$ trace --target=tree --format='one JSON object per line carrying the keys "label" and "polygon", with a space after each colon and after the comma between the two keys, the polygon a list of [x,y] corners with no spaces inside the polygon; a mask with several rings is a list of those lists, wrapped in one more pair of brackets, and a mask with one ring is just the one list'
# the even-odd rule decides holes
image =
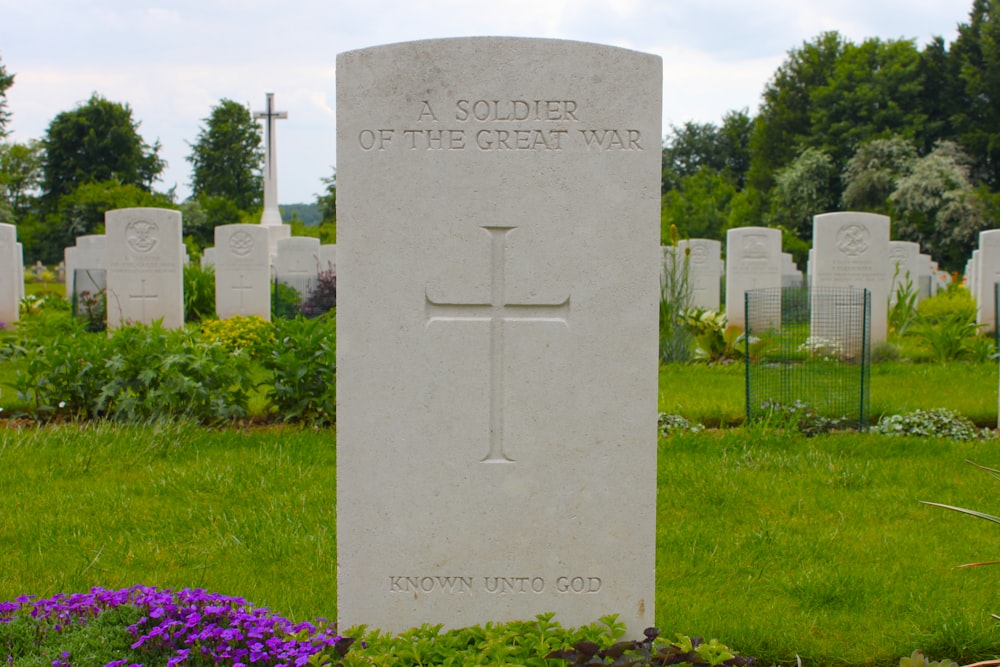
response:
{"label": "tree", "polygon": [[794,161],[777,174],[771,200],[772,212],[771,223],[775,226],[783,227],[802,240],[812,239],[812,219],[814,215],[830,211],[833,207],[837,199],[834,188],[835,170],[832,158],[826,152],[813,148],[807,148]]}
{"label": "tree", "polygon": [[6,127],[11,115],[7,108],[6,91],[14,84],[14,74],[8,74],[4,65],[0,61],[0,139],[4,138],[8,134]]}
{"label": "tree", "polygon": [[139,123],[133,120],[129,105],[109,101],[94,93],[87,102],[73,110],[58,114],[49,125],[43,143],[46,154],[42,185],[49,210],[54,210],[58,205],[59,198],[71,193],[82,184],[113,181],[123,186],[133,185],[148,193],[166,164],[158,155],[160,147],[158,141],[149,147],[138,134]]}
{"label": "tree", "polygon": [[812,130],[811,119],[814,101],[812,95],[814,89],[827,84],[832,76],[836,64],[848,43],[835,31],[826,32],[790,51],[787,59],[778,69],[763,91],[760,112],[755,120],[751,144],[753,158],[749,174],[750,181],[759,191],[768,192],[773,185],[776,173],[794,160],[803,147]]}
{"label": "tree", "polygon": [[839,171],[861,144],[874,139],[899,135],[911,140],[926,123],[926,116],[920,108],[922,86],[919,77],[921,64],[920,55],[913,42],[908,40],[883,40],[872,38],[864,41],[861,45],[847,44],[834,66],[827,83],[813,88],[810,93],[810,130],[808,145],[822,149],[829,153]]}
{"label": "tree", "polygon": [[186,159],[192,164],[192,197],[203,195],[230,199],[241,211],[249,211],[259,207],[262,201],[263,185],[261,170],[264,157],[259,125],[247,108],[232,100],[224,99],[213,108],[209,117],[203,120],[208,124],[199,131],[196,142],[191,144],[192,152]]}
{"label": "tree", "polygon": [[721,239],[727,227],[730,203],[737,194],[736,187],[719,173],[707,167],[703,167],[694,174],[682,178],[677,188],[671,190],[664,194],[661,213],[661,242],[666,243],[672,226],[679,232],[682,238],[700,238]]}
{"label": "tree", "polygon": [[0,143],[0,210],[4,209],[8,210],[9,220],[3,220],[0,212],[0,222],[10,221],[15,223],[27,214],[33,203],[32,195],[40,186],[42,175],[43,154],[41,143],[35,139],[25,144],[13,143]]}
{"label": "tree", "polygon": [[844,189],[840,199],[844,210],[854,210],[884,214],[891,214],[889,199],[896,189],[898,180],[910,173],[917,158],[916,150],[911,142],[898,136],[887,139],[876,139],[860,146],[848,162],[843,178]]}
{"label": "tree", "polygon": [[982,204],[973,188],[969,173],[969,157],[953,142],[941,142],[930,154],[916,161],[910,173],[899,179],[896,189],[890,197],[896,216],[894,222],[900,239],[918,242],[923,250],[934,256],[945,266],[960,267],[977,243],[979,231],[989,226]]}
{"label": "tree", "polygon": [[336,174],[335,169],[329,177],[320,178],[325,188],[323,194],[317,196],[316,202],[321,214],[321,222],[336,222]]}
{"label": "tree", "polygon": [[950,55],[954,60],[952,71],[958,72],[962,86],[960,100],[953,121],[958,140],[974,160],[974,178],[983,180],[994,190],[1000,190],[1000,0],[974,0],[969,23],[960,25],[958,37],[952,46]]}

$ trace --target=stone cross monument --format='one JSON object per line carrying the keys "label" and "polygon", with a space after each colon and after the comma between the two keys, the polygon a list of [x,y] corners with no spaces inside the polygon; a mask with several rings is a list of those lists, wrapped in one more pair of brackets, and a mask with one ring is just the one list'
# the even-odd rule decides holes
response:
{"label": "stone cross monument", "polygon": [[286,238],[290,236],[290,227],[283,225],[278,202],[277,173],[276,138],[275,120],[288,118],[287,111],[274,111],[274,93],[266,93],[266,110],[254,112],[254,118],[265,120],[264,205],[260,224],[269,227],[269,247],[273,256],[276,246],[276,241],[280,238]]}

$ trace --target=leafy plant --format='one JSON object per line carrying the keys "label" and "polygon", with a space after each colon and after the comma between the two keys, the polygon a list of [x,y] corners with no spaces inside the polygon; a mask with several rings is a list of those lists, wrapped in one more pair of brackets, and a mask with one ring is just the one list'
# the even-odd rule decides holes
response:
{"label": "leafy plant", "polygon": [[333,270],[326,270],[318,272],[316,285],[299,309],[302,315],[308,318],[317,317],[328,312],[336,307],[336,275]]}
{"label": "leafy plant", "polygon": [[901,658],[899,663],[900,667],[958,667],[957,663],[949,659],[943,659],[939,661],[931,661],[926,658],[920,649],[916,649],[910,656]]}
{"label": "leafy plant", "polygon": [[299,316],[293,319],[277,319],[274,324],[274,341],[268,346],[261,360],[262,365],[270,374],[269,380],[262,385],[271,402],[273,411],[284,421],[306,421],[319,425],[334,424],[336,412],[336,335],[335,318],[332,312],[313,320]]}
{"label": "leafy plant", "polygon": [[202,342],[192,331],[168,330],[156,324],[122,326],[109,336],[93,335],[78,329],[66,335],[36,339],[20,336],[14,347],[14,358],[21,361],[13,386],[21,399],[30,403],[37,417],[47,418],[59,415],[84,419],[103,418],[136,423],[182,417],[210,423],[246,416],[250,370],[246,355],[232,352],[219,344]]}
{"label": "leafy plant", "polygon": [[949,438],[962,441],[995,438],[994,434],[987,429],[979,429],[970,420],[947,409],[941,408],[926,411],[918,409],[903,415],[883,415],[873,429],[874,432],[889,435],[906,435]]}
{"label": "leafy plant", "polygon": [[280,281],[274,281],[272,284],[272,316],[276,319],[280,318],[283,319],[293,318],[300,314],[301,295],[295,288]]}
{"label": "leafy plant", "polygon": [[90,332],[101,332],[106,330],[107,326],[107,297],[106,290],[103,289],[95,293],[88,291],[84,291],[79,294],[77,298],[77,306],[76,310],[86,323],[86,330]]}
{"label": "leafy plant", "polygon": [[685,247],[682,258],[679,246],[679,235],[676,225],[670,225],[670,245],[664,249],[664,259],[660,287],[659,339],[660,343],[660,362],[665,363],[688,360],[690,356],[691,335],[684,323],[684,314],[690,306],[692,291],[689,279],[690,269],[690,246]]}
{"label": "leafy plant", "polygon": [[919,291],[914,285],[908,270],[901,278],[900,273],[900,262],[896,262],[892,282],[895,287],[895,292],[891,295],[888,313],[889,328],[898,336],[904,336],[916,317],[916,308]]}
{"label": "leafy plant", "polygon": [[273,326],[258,315],[250,316],[236,316],[223,320],[211,319],[202,321],[200,327],[203,340],[210,343],[218,343],[226,349],[232,351],[243,350],[252,359],[258,359],[265,353],[266,347],[275,341]]}
{"label": "leafy plant", "polygon": [[[693,336],[696,344],[695,358],[710,363],[727,362],[742,359],[745,353],[745,341],[743,329],[736,325],[728,325],[727,316],[723,313],[700,308],[691,308],[682,314],[684,325]],[[764,344],[759,338],[750,337],[751,358],[757,355]]]}
{"label": "leafy plant", "polygon": [[857,428],[857,421],[845,417],[833,418],[822,415],[814,408],[799,399],[790,404],[783,404],[779,402],[766,401],[761,405],[764,415],[760,422],[761,427],[765,429],[780,429],[788,431],[798,431],[807,436],[811,436],[836,430]]}
{"label": "leafy plant", "polygon": [[683,432],[697,433],[704,430],[704,425],[697,423],[693,423],[683,416],[661,412],[658,417],[658,427],[660,437],[668,437],[674,433]]}
{"label": "leafy plant", "polygon": [[616,667],[628,667],[640,665],[674,665],[742,667],[753,663],[753,659],[737,655],[717,640],[706,642],[700,638],[690,638],[679,634],[674,642],[659,639],[659,629],[647,628],[644,632],[644,639],[636,641],[619,641],[605,647],[594,641],[586,640],[575,642],[571,648],[555,651],[547,655],[547,659],[561,659],[571,665],[612,665]]}
{"label": "leafy plant", "polygon": [[184,316],[186,322],[196,322],[214,316],[216,311],[215,294],[215,278],[214,267],[210,264],[203,267],[195,263],[184,266],[183,275]]}

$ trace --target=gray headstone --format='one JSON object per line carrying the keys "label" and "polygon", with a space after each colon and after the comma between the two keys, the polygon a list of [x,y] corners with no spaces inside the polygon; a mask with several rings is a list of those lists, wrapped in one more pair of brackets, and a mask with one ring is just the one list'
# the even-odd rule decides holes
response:
{"label": "gray headstone", "polygon": [[[726,291],[727,319],[730,324],[746,329],[745,306],[745,292],[750,289],[782,287],[781,231],[777,229],[758,227],[742,227],[728,230],[726,245]],[[780,327],[780,309],[772,309],[761,319],[755,319],[750,323],[755,331]]]}
{"label": "gray headstone", "polygon": [[615,612],[633,634],[652,624],[654,599],[661,64],[657,56],[580,42],[510,38],[461,38],[395,44],[339,54],[337,61],[338,271],[338,613],[343,627],[360,623],[394,632],[429,622],[454,627],[525,618],[551,610],[564,625],[582,625]]}
{"label": "gray headstone", "polygon": [[22,295],[24,276],[21,266],[21,251],[16,236],[16,225],[0,223],[0,321],[6,326],[19,320],[19,300]]}
{"label": "gray headstone", "polygon": [[262,225],[244,224],[221,225],[215,228],[215,246],[214,250],[216,295],[216,313],[221,320],[232,317],[256,315],[268,321],[271,319],[271,277],[268,230]]}
{"label": "gray headstone", "polygon": [[[869,290],[871,309],[871,344],[886,341],[888,325],[888,293],[891,275],[889,256],[890,219],[883,215],[853,212],[838,212],[814,216],[813,237],[814,260],[811,288],[846,287]],[[819,323],[824,322],[836,323],[844,318],[836,312],[837,304],[831,305],[829,311],[824,313],[816,312],[821,302],[814,300],[812,337],[827,338]],[[846,349],[859,349],[860,341],[842,341]]]}
{"label": "gray headstone", "polygon": [[107,307],[108,327],[113,328],[130,323],[150,324],[156,320],[161,320],[165,328],[181,328],[184,322],[183,299],[183,252],[181,215],[178,211],[155,208],[129,208],[109,211],[105,213],[108,263],[107,278]]}

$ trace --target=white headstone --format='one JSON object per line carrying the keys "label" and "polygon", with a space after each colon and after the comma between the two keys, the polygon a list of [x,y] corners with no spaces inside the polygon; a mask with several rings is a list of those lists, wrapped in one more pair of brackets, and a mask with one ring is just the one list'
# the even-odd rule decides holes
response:
{"label": "white headstone", "polygon": [[782,263],[782,287],[802,287],[804,282],[802,273],[795,264],[793,256],[789,253],[781,253]]}
{"label": "white headstone", "polygon": [[75,251],[70,254],[69,249],[64,253],[68,269],[67,290],[67,298],[72,298],[75,292],[76,300],[94,298],[106,290],[107,248],[107,240],[104,234],[78,236],[75,241]]}
{"label": "white headstone", "polygon": [[978,251],[974,252],[977,288],[974,294],[977,304],[977,323],[983,325],[982,331],[989,332],[995,329],[995,287],[1000,281],[1000,229],[984,230],[979,233],[979,246]]}
{"label": "white headstone", "polygon": [[[745,309],[745,295],[747,290],[762,288],[780,288],[782,283],[781,232],[777,229],[758,227],[741,227],[728,230],[726,242],[726,289],[727,319],[729,324],[746,328]],[[771,310],[761,318],[751,321],[752,328],[757,331],[780,327],[780,307]]]}
{"label": "white headstone", "polygon": [[901,241],[889,241],[889,296],[891,305],[895,303],[900,289],[907,291],[919,292],[919,244],[915,242]]}
{"label": "white headstone", "polygon": [[632,633],[641,633],[654,619],[660,138],[662,74],[660,58],[623,49],[576,42],[517,38],[460,38],[396,44],[340,54],[337,59],[338,271],[338,612],[342,626],[360,623],[394,632],[429,622],[453,627],[532,617],[549,610],[569,626],[583,625],[604,614],[617,613]]}
{"label": "white headstone", "polygon": [[17,241],[15,225],[0,222],[0,321],[6,326],[19,320],[19,301],[22,295],[24,276],[21,266],[20,246]]}
{"label": "white headstone", "polygon": [[205,269],[210,266],[214,267],[216,263],[216,252],[215,247],[207,247],[203,250],[200,262],[202,269]]}
{"label": "white headstone", "polygon": [[215,226],[215,257],[216,313],[221,320],[232,317],[256,315],[268,321],[271,319],[271,272],[267,229],[261,225],[241,224]]}
{"label": "white headstone", "polygon": [[156,320],[161,320],[165,328],[181,328],[184,322],[183,299],[183,252],[181,215],[178,211],[156,208],[130,208],[109,211],[105,213],[108,263],[107,280],[107,307],[108,327],[113,328],[130,323],[150,324]]}
{"label": "white headstone", "polygon": [[[883,215],[854,212],[839,212],[815,215],[813,228],[814,260],[811,288],[846,287],[869,290],[871,313],[871,344],[886,341],[888,325],[888,291],[891,274],[889,255],[890,219]],[[839,324],[847,314],[838,311],[842,304],[831,302],[826,312],[818,312],[816,307],[822,305],[819,300],[813,298],[813,337],[827,338],[821,323]],[[851,350],[855,349],[860,341],[845,341]]]}
{"label": "white headstone", "polygon": [[324,244],[320,246],[320,260],[319,265],[320,271],[327,271],[336,274],[336,258],[337,246],[334,244]]}
{"label": "white headstone", "polygon": [[[689,239],[678,241],[678,252],[687,254],[689,275],[688,280],[691,291],[691,306],[713,311],[718,311],[720,307],[720,285],[723,272],[721,254],[721,241],[706,239]],[[686,249],[690,249],[689,254]]]}
{"label": "white headstone", "polygon": [[320,266],[320,240],[312,237],[292,237],[279,240],[277,244],[277,251],[274,267],[276,280],[295,288],[304,300],[307,296],[315,288]]}

